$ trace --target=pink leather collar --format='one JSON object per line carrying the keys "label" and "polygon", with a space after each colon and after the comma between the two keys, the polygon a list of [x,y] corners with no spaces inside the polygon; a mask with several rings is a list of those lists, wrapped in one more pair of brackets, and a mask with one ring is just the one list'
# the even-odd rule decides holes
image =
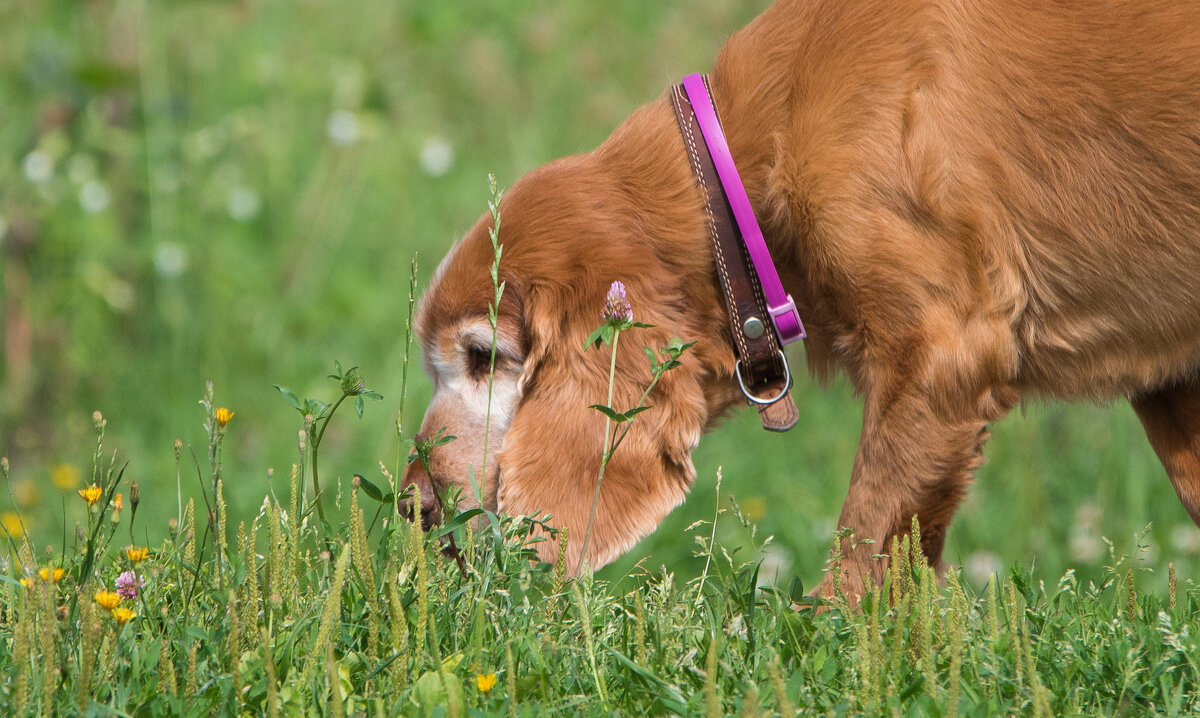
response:
{"label": "pink leather collar", "polygon": [[792,297],[785,292],[731,154],[715,110],[715,104],[700,73],[683,78],[682,85],[694,112],[704,140],[716,169],[723,190],[731,209],[743,241],[761,285],[769,314],[781,346],[805,338],[805,331]]}

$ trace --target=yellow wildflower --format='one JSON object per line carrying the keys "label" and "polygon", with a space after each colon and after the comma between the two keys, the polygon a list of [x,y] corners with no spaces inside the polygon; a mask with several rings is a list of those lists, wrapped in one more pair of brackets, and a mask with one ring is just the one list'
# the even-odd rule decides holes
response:
{"label": "yellow wildflower", "polygon": [[479,691],[485,693],[490,691],[497,684],[497,677],[495,673],[490,673],[486,674],[476,674],[476,686]]}
{"label": "yellow wildflower", "polygon": [[130,546],[125,547],[124,552],[127,559],[136,564],[147,558],[149,554],[148,548],[144,547]]}
{"label": "yellow wildflower", "polygon": [[66,573],[65,569],[61,568],[47,568],[49,567],[39,569],[39,576],[44,580],[56,583],[64,577]]}
{"label": "yellow wildflower", "polygon": [[74,488],[78,485],[80,478],[79,470],[75,466],[68,464],[61,464],[54,466],[51,470],[51,480],[54,485],[61,490],[66,491]]}
{"label": "yellow wildflower", "polygon": [[110,611],[117,608],[122,599],[121,596],[113,592],[105,591],[99,591],[94,594],[95,601],[103,608]]}
{"label": "yellow wildflower", "polygon": [[21,585],[27,588],[31,587],[33,584],[33,580],[28,577],[23,577],[19,579]]}
{"label": "yellow wildflower", "polygon": [[119,523],[121,511],[123,507],[123,499],[122,494],[119,492],[115,494],[113,501],[113,510],[110,517],[113,523]]}
{"label": "yellow wildflower", "polygon": [[118,623],[123,625],[136,616],[137,614],[129,608],[121,606],[111,610],[111,615]]}
{"label": "yellow wildflower", "polygon": [[88,487],[78,491],[79,495],[87,502],[88,506],[92,506],[100,499],[103,494],[103,490],[97,484],[93,484]]}
{"label": "yellow wildflower", "polygon": [[219,428],[223,429],[233,417],[235,413],[224,407],[220,407],[215,410],[215,419]]}
{"label": "yellow wildflower", "polygon": [[0,526],[9,536],[16,537],[22,536],[25,532],[22,520],[18,513],[11,511],[0,513]]}

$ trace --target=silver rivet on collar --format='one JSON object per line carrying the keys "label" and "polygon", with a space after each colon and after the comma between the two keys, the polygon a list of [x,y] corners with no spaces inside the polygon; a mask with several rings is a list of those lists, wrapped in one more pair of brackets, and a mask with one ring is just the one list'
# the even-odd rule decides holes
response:
{"label": "silver rivet on collar", "polygon": [[765,330],[765,325],[758,317],[750,317],[743,323],[743,331],[746,337],[752,339],[756,339],[762,336]]}

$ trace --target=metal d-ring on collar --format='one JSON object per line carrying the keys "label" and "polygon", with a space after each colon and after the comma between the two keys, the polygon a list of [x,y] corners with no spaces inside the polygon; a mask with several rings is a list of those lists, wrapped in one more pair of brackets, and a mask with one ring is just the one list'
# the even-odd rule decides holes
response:
{"label": "metal d-ring on collar", "polygon": [[741,368],[742,360],[738,359],[735,366],[735,374],[741,390],[746,399],[752,403],[765,406],[773,404],[783,398],[790,390],[792,383],[789,365],[782,350],[778,350],[778,356],[784,370],[784,380],[782,388],[773,396],[766,398],[761,398],[749,391],[744,382]]}

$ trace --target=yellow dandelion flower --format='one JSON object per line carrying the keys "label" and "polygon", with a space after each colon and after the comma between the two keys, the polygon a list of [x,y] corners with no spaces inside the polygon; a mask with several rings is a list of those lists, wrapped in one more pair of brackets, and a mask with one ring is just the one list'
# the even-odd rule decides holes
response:
{"label": "yellow dandelion flower", "polygon": [[476,674],[476,686],[479,691],[485,693],[490,691],[497,684],[497,677],[495,673],[490,673],[486,674]]}
{"label": "yellow dandelion flower", "polygon": [[111,615],[118,623],[122,625],[138,615],[129,608],[121,606],[123,607],[117,607],[111,610]]}
{"label": "yellow dandelion flower", "polygon": [[100,499],[103,494],[103,489],[95,484],[93,484],[88,487],[78,491],[79,495],[85,500],[88,506],[92,506]]}
{"label": "yellow dandelion flower", "polygon": [[236,414],[223,406],[215,410],[214,414],[218,427],[223,429],[234,416]]}
{"label": "yellow dandelion flower", "polygon": [[0,514],[0,526],[9,536],[18,537],[24,535],[25,531],[24,525],[20,515],[12,511],[7,511]]}
{"label": "yellow dandelion flower", "polygon": [[33,580],[28,577],[23,577],[19,579],[19,583],[23,586],[27,588],[31,587],[33,584]]}
{"label": "yellow dandelion flower", "polygon": [[39,576],[44,580],[56,583],[64,577],[66,573],[65,569],[61,568],[50,568],[48,567],[39,569]]}
{"label": "yellow dandelion flower", "polygon": [[55,466],[51,470],[51,481],[59,490],[68,491],[78,486],[80,479],[80,472],[75,466],[68,464],[60,464]]}
{"label": "yellow dandelion flower", "polygon": [[122,600],[121,596],[113,592],[105,591],[99,591],[94,594],[94,601],[104,609],[111,611],[119,606]]}
{"label": "yellow dandelion flower", "polygon": [[139,563],[148,557],[149,553],[146,547],[127,546],[124,550],[124,554],[128,560],[135,564]]}

